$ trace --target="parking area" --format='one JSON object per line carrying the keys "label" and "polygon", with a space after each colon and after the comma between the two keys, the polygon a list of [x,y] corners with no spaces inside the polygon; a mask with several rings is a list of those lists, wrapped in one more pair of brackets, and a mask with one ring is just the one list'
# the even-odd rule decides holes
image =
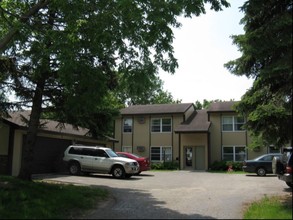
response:
{"label": "parking area", "polygon": [[178,219],[241,219],[245,206],[251,202],[263,198],[264,196],[283,195],[292,195],[292,191],[284,182],[279,180],[275,175],[268,175],[264,177],[260,177],[256,175],[236,174],[228,174],[188,171],[147,171],[138,176],[134,176],[129,179],[116,179],[109,175],[72,176],[59,174],[37,175],[33,178],[49,181],[58,181],[67,183],[97,186],[109,190],[111,194],[110,199],[99,204],[96,209],[88,213],[84,218],[93,219],[162,219],[160,218]]}

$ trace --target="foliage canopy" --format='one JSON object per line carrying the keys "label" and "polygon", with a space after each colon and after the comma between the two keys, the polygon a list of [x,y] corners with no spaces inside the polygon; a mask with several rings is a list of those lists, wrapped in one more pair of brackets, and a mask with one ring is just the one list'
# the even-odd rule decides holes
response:
{"label": "foliage canopy", "polygon": [[[173,37],[172,27],[178,28],[181,24],[177,20],[178,16],[192,17],[205,13],[204,3],[210,3],[211,9],[217,11],[230,5],[226,0],[170,1],[121,0],[117,1],[43,0],[38,1],[28,0],[23,1],[3,0],[0,3],[0,41],[1,61],[1,87],[6,93],[13,90],[21,102],[21,106],[27,106],[31,108],[31,112],[26,141],[24,148],[24,160],[20,176],[27,179],[30,175],[29,164],[31,160],[39,122],[42,112],[47,111],[54,114],[60,122],[65,122],[90,128],[95,135],[105,132],[105,128],[111,116],[115,114],[113,110],[121,108],[121,103],[131,96],[136,103],[146,101],[136,98],[142,95],[149,95],[144,91],[151,91],[152,86],[159,82],[157,75],[158,67],[173,74],[178,65],[177,61],[173,54]],[[0,93],[2,101],[4,93]]]}
{"label": "foliage canopy", "polygon": [[270,0],[266,1],[248,0],[241,8],[245,15],[241,21],[244,26],[245,34],[232,36],[234,42],[242,53],[241,57],[233,61],[224,64],[234,75],[244,75],[255,79],[252,87],[243,95],[242,99],[236,107],[236,110],[247,117],[247,129],[251,131],[254,138],[253,147],[258,146],[267,146],[272,144],[278,147],[281,147],[292,142],[292,6],[292,0]]}

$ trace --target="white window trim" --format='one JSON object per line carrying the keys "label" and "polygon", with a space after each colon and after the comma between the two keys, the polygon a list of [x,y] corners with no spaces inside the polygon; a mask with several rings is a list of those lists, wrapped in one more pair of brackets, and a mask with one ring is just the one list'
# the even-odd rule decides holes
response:
{"label": "white window trim", "polygon": [[[150,146],[150,158],[151,162],[164,162],[163,153],[163,148],[170,148],[171,153],[170,155],[171,159],[170,161],[174,160],[173,159],[173,153],[172,149],[173,150],[172,146]],[[155,147],[160,148],[160,160],[152,160],[152,148],[153,148]]]}
{"label": "white window trim", "polygon": [[[133,150],[132,146],[122,146],[122,150],[121,148],[122,152],[127,152],[132,153],[132,148]],[[125,149],[125,148],[130,149],[130,151],[126,150]]]}
{"label": "white window trim", "polygon": [[[236,120],[237,116],[238,118],[239,116],[222,115],[221,120],[221,131],[224,132],[246,132],[246,131],[245,129],[241,130],[235,130]],[[234,129],[227,131],[229,130],[223,130],[223,124],[224,126],[223,119],[225,117],[232,117],[232,128]],[[246,121],[244,117],[244,125]]]}
{"label": "white window trim", "polygon": [[239,161],[236,161],[235,158],[235,148],[240,147],[244,147],[245,149],[245,154],[244,159],[247,159],[247,149],[246,145],[223,145],[222,148],[222,154],[221,159],[224,160],[224,147],[233,147],[233,161],[236,162],[240,162],[243,160]]}
{"label": "white window trim", "polygon": [[[151,125],[150,123],[151,129],[151,133],[172,133],[172,118],[170,117],[162,117],[160,118],[151,118]],[[162,131],[163,127],[163,122],[162,124],[163,119],[170,119],[170,131]],[[158,132],[152,131],[153,124],[153,120],[160,120],[160,132]]]}
{"label": "white window trim", "polygon": [[[130,118],[123,118],[123,125],[122,129],[123,133],[130,134],[133,132],[133,120],[130,116]],[[131,132],[125,132],[124,130],[125,126],[124,128],[125,124],[125,120],[131,120]]]}

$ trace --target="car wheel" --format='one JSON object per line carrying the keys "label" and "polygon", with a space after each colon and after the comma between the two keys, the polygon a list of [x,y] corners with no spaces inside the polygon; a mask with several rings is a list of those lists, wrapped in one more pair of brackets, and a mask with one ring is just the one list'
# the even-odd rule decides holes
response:
{"label": "car wheel", "polygon": [[69,173],[73,175],[79,175],[81,170],[80,168],[80,164],[79,163],[75,161],[76,162],[71,162],[69,165]]}
{"label": "car wheel", "polygon": [[265,168],[261,167],[257,168],[256,174],[259,176],[266,176],[266,172]]}
{"label": "car wheel", "polygon": [[119,165],[115,165],[112,170],[112,175],[116,178],[125,178],[125,171],[123,167]]}
{"label": "car wheel", "polygon": [[286,182],[287,186],[288,185],[291,189],[293,185],[292,182]]}

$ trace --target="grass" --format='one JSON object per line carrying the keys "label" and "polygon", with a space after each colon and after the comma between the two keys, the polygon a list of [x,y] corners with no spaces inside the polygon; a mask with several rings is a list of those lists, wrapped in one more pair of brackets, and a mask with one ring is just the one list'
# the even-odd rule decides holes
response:
{"label": "grass", "polygon": [[292,219],[292,195],[289,195],[281,197],[276,196],[270,197],[266,197],[259,201],[253,202],[253,203],[249,205],[244,214],[243,220],[244,219]]}
{"label": "grass", "polygon": [[[23,181],[17,178],[9,176],[0,176],[0,219],[68,219],[77,218],[86,212],[86,211],[95,207],[99,201],[105,200],[109,195],[108,191],[94,187],[83,186],[79,186],[67,184],[48,183],[37,181],[31,182],[27,181]],[[292,219],[292,194],[285,197],[266,197],[259,201],[256,201],[246,206],[243,219]],[[232,172],[228,174],[236,174],[239,172]]]}
{"label": "grass", "polygon": [[108,192],[105,190],[92,187],[80,186],[65,184],[51,184],[53,183],[23,181],[17,178],[9,176],[0,176],[0,219],[71,219],[74,217],[79,216],[87,210],[92,208],[96,205],[98,201],[103,200],[107,197]]}

